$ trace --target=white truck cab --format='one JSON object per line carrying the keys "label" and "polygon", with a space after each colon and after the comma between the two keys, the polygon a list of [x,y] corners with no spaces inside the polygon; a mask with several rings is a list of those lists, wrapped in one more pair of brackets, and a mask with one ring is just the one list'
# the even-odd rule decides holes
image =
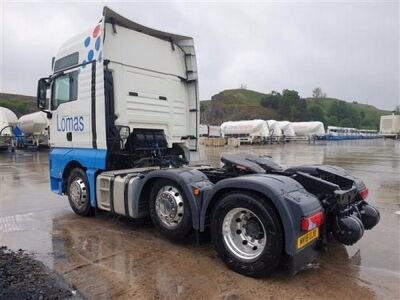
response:
{"label": "white truck cab", "polygon": [[[85,167],[90,181],[92,172],[141,165],[138,161],[156,157],[161,150],[163,156],[176,152],[184,159],[189,159],[187,150],[197,151],[197,125],[199,117],[199,104],[196,59],[193,38],[162,32],[137,24],[117,14],[105,6],[101,21],[85,32],[66,41],[60,48],[53,60],[51,77],[39,80],[38,94],[46,95],[46,88],[50,89],[50,102],[47,107],[43,98],[41,108],[46,110],[50,119],[49,142],[52,149],[50,156],[52,190],[62,194],[62,174],[72,160]],[[94,197],[94,190],[90,195]]]}

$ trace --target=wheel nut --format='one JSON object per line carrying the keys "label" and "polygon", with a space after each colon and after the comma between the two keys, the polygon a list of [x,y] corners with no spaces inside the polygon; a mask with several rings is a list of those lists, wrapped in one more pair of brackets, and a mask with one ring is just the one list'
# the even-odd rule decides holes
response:
{"label": "wheel nut", "polygon": [[236,232],[236,233],[240,235],[242,232],[242,231],[238,229]]}
{"label": "wheel nut", "polygon": [[243,245],[247,245],[248,241],[247,243],[247,240],[243,240],[242,243]]}

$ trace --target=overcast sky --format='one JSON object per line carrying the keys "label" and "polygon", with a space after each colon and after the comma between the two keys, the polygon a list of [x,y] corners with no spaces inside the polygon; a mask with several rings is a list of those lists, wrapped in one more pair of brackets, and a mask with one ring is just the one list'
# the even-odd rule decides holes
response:
{"label": "overcast sky", "polygon": [[[121,14],[141,24],[165,31],[192,36],[195,40],[199,72],[200,98],[207,99],[224,89],[238,88],[243,82],[249,89],[265,92],[287,88],[296,90],[304,97],[310,96],[314,87],[319,86],[331,97],[371,104],[384,109],[392,109],[400,102],[399,53],[399,2],[334,2],[305,2],[301,3],[285,2],[241,4],[237,3],[156,3],[108,2],[109,6]],[[56,3],[52,2],[13,2],[0,0],[0,91],[5,92],[35,95],[37,79],[49,74],[51,59],[63,41],[92,26],[101,18],[103,3],[85,2]]]}

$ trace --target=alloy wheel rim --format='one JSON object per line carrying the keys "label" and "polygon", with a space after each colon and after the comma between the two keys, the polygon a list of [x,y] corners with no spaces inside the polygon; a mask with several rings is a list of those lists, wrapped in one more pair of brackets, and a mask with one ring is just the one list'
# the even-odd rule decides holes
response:
{"label": "alloy wheel rim", "polygon": [[244,208],[233,208],[225,215],[222,227],[224,243],[229,252],[238,258],[245,261],[252,261],[257,259],[261,255],[265,248],[267,238],[265,229],[262,223],[256,214],[251,210]]}
{"label": "alloy wheel rim", "polygon": [[74,204],[79,208],[83,207],[86,201],[86,187],[84,182],[81,178],[77,178],[71,183],[70,188],[70,192],[69,190],[70,197]]}
{"label": "alloy wheel rim", "polygon": [[173,229],[179,226],[183,218],[184,212],[184,203],[183,198],[181,194],[178,189],[172,186],[165,186],[161,188],[157,194],[155,204],[155,208],[157,215],[161,222],[163,226],[169,229]]}

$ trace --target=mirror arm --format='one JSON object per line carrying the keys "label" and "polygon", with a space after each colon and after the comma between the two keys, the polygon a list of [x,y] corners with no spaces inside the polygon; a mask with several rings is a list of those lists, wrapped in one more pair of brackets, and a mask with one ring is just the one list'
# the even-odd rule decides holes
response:
{"label": "mirror arm", "polygon": [[46,112],[46,115],[48,119],[52,119],[52,113],[50,111],[46,110],[42,110],[45,114]]}

